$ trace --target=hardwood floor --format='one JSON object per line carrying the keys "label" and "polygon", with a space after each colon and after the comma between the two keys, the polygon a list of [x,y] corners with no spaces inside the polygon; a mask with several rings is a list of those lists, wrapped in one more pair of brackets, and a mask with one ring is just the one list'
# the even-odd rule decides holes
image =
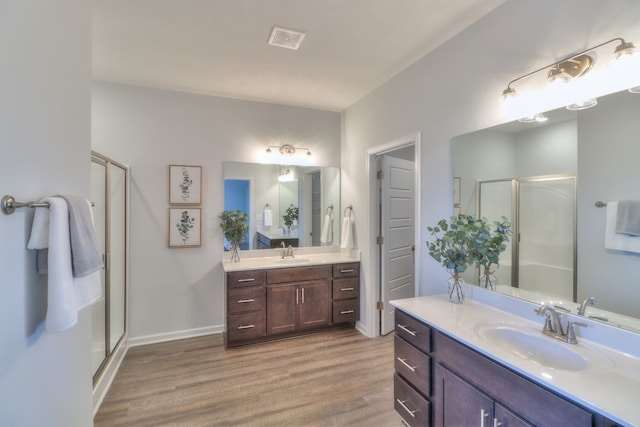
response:
{"label": "hardwood floor", "polygon": [[109,391],[95,418],[95,426],[363,426],[402,426],[399,415],[393,410],[393,334],[373,339],[366,338],[353,329],[343,329],[289,340],[227,350],[223,350],[222,335],[215,335],[138,347],[129,350]]}

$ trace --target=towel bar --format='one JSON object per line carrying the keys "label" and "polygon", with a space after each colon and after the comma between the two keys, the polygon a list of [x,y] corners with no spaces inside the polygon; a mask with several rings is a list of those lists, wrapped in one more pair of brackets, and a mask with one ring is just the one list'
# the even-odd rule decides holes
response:
{"label": "towel bar", "polygon": [[[5,215],[9,215],[14,213],[17,208],[29,207],[30,208],[45,207],[49,208],[49,204],[46,202],[31,202],[25,203],[21,202],[17,202],[14,197],[9,195],[6,195],[2,198],[0,207],[2,211]],[[95,205],[92,201],[91,204],[93,206]]]}
{"label": "towel bar", "polygon": [[352,205],[348,205],[345,209],[343,213],[343,217],[347,216],[347,211],[349,211],[349,216],[351,216],[351,214],[353,211],[353,207]]}

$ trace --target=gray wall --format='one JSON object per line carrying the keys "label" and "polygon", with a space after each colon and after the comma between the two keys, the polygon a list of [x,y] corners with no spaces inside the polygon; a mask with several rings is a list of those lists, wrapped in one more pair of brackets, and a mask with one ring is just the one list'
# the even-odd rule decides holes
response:
{"label": "gray wall", "polygon": [[419,293],[426,294],[445,292],[446,271],[429,257],[423,243],[429,238],[426,227],[452,214],[452,162],[450,140],[455,136],[504,122],[500,114],[499,98],[508,81],[580,50],[619,36],[638,42],[640,38],[640,2],[633,0],[539,0],[535,1],[509,0],[472,26],[395,77],[346,110],[344,117],[344,138],[342,146],[343,190],[343,203],[353,204],[358,220],[355,226],[363,256],[362,306],[361,315],[368,334],[376,335],[377,314],[375,307],[378,291],[375,282],[375,266],[372,262],[371,237],[367,231],[371,226],[370,193],[362,190],[369,186],[366,170],[367,151],[416,132],[421,134],[422,147],[420,151],[421,189],[420,223],[421,235],[416,244],[421,246]]}
{"label": "gray wall", "polygon": [[[337,165],[336,153],[340,151],[340,113],[317,110],[96,82],[92,92],[93,122],[92,142],[94,149],[131,167],[131,249],[129,335],[134,344],[221,331],[224,323],[223,274],[220,262],[223,244],[217,217],[223,210],[223,161],[256,162],[264,160],[266,146],[287,143],[311,149],[314,164]],[[172,249],[167,248],[168,164],[203,165],[202,246],[198,248]]]}
{"label": "gray wall", "polygon": [[640,145],[637,140],[640,133],[640,94],[623,93],[599,99],[597,109],[579,111],[578,128],[579,148],[578,155],[578,234],[579,238],[578,257],[578,299],[591,295],[597,297],[599,306],[607,309],[611,307],[623,314],[639,317],[640,308],[640,287],[637,282],[640,275],[640,254],[604,249],[604,228],[607,208],[595,208],[595,201],[640,200],[640,168],[638,162],[640,158]]}
{"label": "gray wall", "polygon": [[[1,195],[11,194],[21,201],[32,201],[48,195],[67,193],[89,197],[90,161],[91,2],[76,0],[52,2],[48,0],[9,0],[2,2],[0,17],[0,56],[2,60],[0,84],[0,169]],[[91,318],[89,308],[80,312],[78,323],[69,330],[55,334],[43,333],[43,322],[46,312],[47,284],[36,274],[34,252],[25,250],[33,216],[33,209],[22,209],[10,216],[0,215],[0,235],[4,241],[0,248],[0,391],[0,423],[4,426],[73,426],[84,427],[92,425]]]}

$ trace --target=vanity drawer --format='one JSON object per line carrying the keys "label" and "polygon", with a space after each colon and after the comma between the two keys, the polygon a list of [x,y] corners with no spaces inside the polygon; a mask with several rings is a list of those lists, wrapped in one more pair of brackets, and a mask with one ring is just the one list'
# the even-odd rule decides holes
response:
{"label": "vanity drawer", "polygon": [[431,395],[431,358],[397,336],[394,336],[394,350],[395,356],[394,363],[395,371],[425,396],[428,397]]}
{"label": "vanity drawer", "polygon": [[341,300],[333,302],[333,323],[354,322],[359,319],[359,303],[357,299],[353,299],[349,300]]}
{"label": "vanity drawer", "polygon": [[395,334],[422,351],[426,353],[431,353],[431,329],[426,325],[401,311],[396,308],[395,315],[396,324],[395,329]]}
{"label": "vanity drawer", "polygon": [[350,277],[359,277],[359,269],[360,263],[343,263],[341,264],[337,264],[333,265],[333,278]]}
{"label": "vanity drawer", "polygon": [[400,377],[394,373],[394,408],[403,418],[405,422],[411,426],[431,426],[430,407],[430,402],[425,399]]}
{"label": "vanity drawer", "polygon": [[260,310],[264,310],[266,298],[266,287],[262,285],[260,286],[246,286],[229,289],[227,297],[227,309],[229,314],[232,314]]}
{"label": "vanity drawer", "polygon": [[352,298],[357,298],[359,295],[359,278],[348,278],[344,279],[333,279],[333,300],[347,299]]}
{"label": "vanity drawer", "polygon": [[227,273],[227,286],[230,287],[253,286],[258,285],[265,285],[266,274],[265,270],[250,270],[246,271],[231,272]]}
{"label": "vanity drawer", "polygon": [[266,336],[266,327],[265,310],[246,313],[228,315],[227,336],[228,341],[235,341]]}
{"label": "vanity drawer", "polygon": [[326,265],[324,266],[319,266],[297,267],[277,269],[267,270],[267,284],[273,284],[307,281],[329,278],[331,277],[331,265]]}

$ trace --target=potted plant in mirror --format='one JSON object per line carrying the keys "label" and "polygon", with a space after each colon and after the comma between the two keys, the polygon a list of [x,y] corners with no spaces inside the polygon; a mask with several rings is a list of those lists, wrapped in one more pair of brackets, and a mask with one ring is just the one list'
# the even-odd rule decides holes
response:
{"label": "potted plant in mirror", "polygon": [[495,290],[497,285],[497,279],[495,275],[495,268],[499,267],[500,256],[506,249],[509,238],[512,232],[511,228],[511,224],[506,217],[502,217],[500,221],[493,221],[493,231],[485,218],[481,218],[482,227],[478,227],[473,239],[471,249],[475,264],[479,267],[480,271],[478,286]]}
{"label": "potted plant in mirror", "polygon": [[427,227],[429,233],[436,238],[432,242],[427,241],[429,255],[445,267],[451,276],[447,281],[450,301],[458,303],[464,303],[464,293],[463,286],[464,282],[460,275],[466,270],[468,265],[473,263],[473,252],[470,251],[469,245],[473,235],[478,232],[476,228],[479,224],[475,217],[462,214],[450,217],[449,222],[445,219],[440,220],[435,227]]}
{"label": "potted plant in mirror", "polygon": [[240,261],[239,250],[239,244],[244,240],[249,228],[246,222],[248,221],[248,214],[239,210],[224,210],[219,216],[220,223],[219,224],[224,234],[224,236],[230,244],[231,257],[231,261]]}
{"label": "potted plant in mirror", "polygon": [[297,222],[299,214],[299,208],[292,205],[291,206],[287,208],[283,217],[284,222],[287,227],[287,232],[289,233],[290,232],[293,225]]}

